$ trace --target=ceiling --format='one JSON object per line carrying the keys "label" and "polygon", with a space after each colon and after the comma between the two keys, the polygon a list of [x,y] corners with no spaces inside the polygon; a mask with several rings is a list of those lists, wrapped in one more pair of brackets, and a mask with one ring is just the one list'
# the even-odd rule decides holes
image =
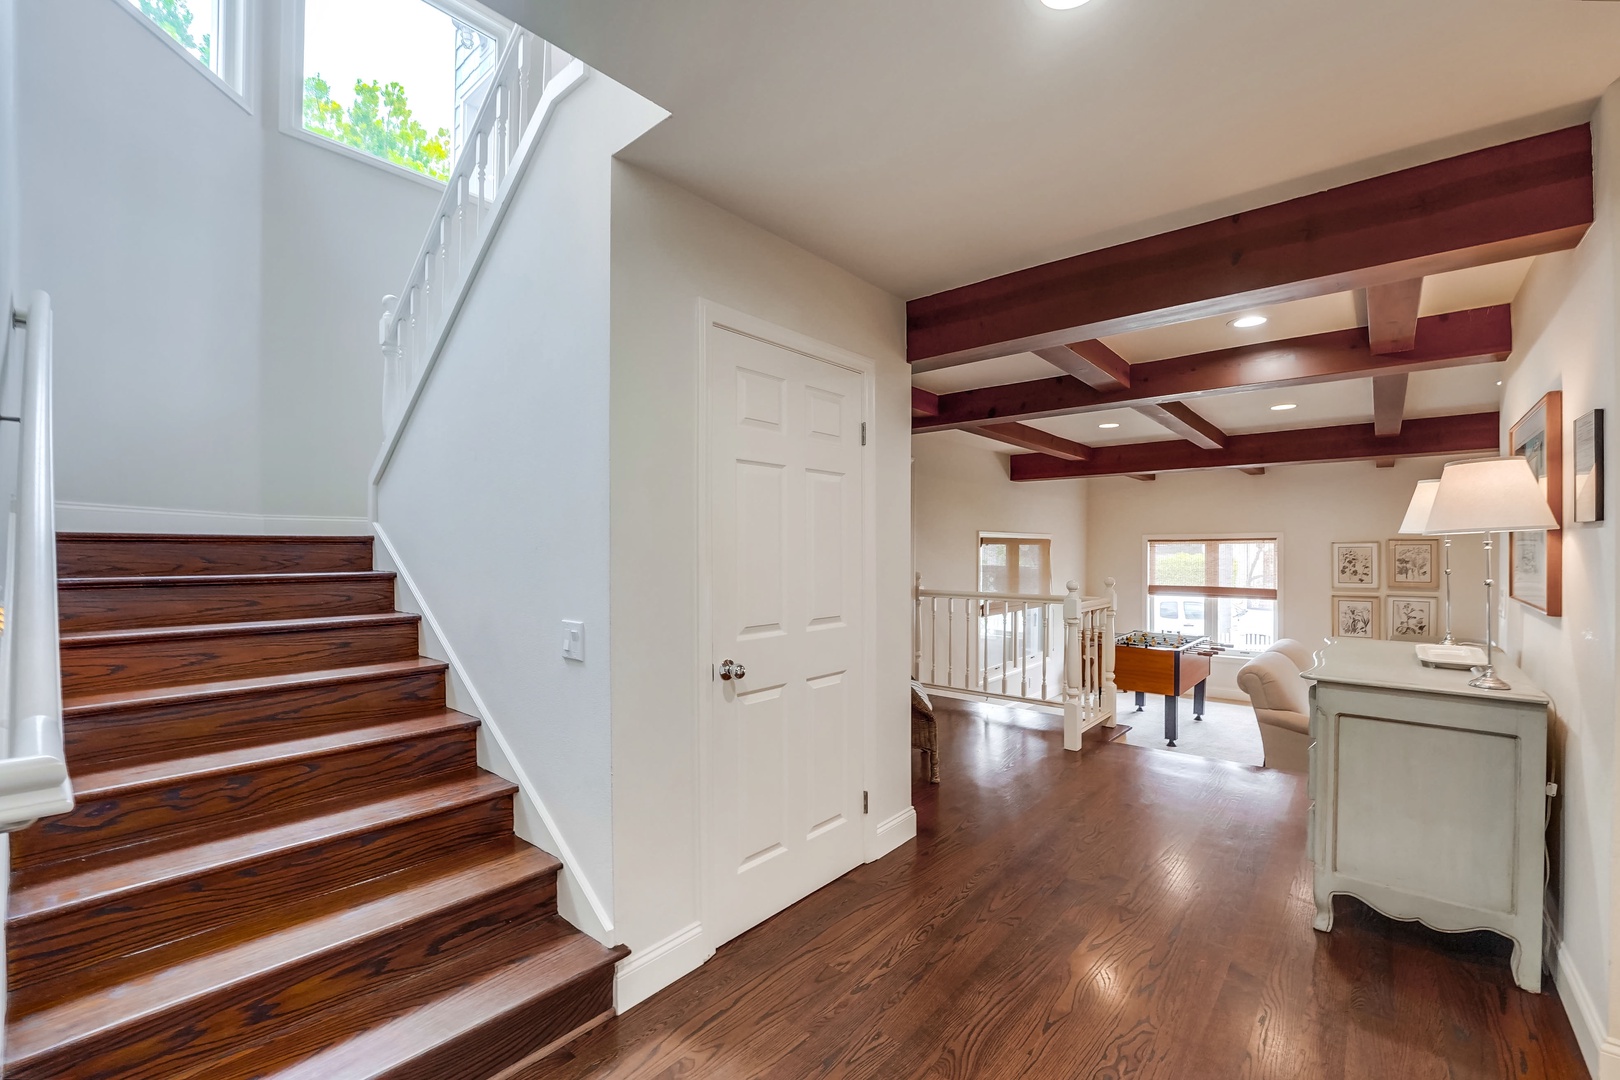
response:
{"label": "ceiling", "polygon": [[907,299],[1037,263],[1585,119],[1591,103],[1620,72],[1620,4],[1554,0],[1096,0],[1070,12],[1053,12],[1030,0],[681,0],[485,0],[671,111],[672,116],[624,154],[633,161]]}

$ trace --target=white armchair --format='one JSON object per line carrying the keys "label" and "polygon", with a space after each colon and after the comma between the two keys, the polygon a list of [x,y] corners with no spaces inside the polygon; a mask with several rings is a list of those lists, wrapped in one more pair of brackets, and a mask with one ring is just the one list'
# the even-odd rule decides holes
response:
{"label": "white armchair", "polygon": [[1312,662],[1309,650],[1296,640],[1282,639],[1243,666],[1237,674],[1237,684],[1249,697],[1257,716],[1264,750],[1264,765],[1269,768],[1302,773],[1308,771],[1310,741],[1308,687],[1300,672]]}

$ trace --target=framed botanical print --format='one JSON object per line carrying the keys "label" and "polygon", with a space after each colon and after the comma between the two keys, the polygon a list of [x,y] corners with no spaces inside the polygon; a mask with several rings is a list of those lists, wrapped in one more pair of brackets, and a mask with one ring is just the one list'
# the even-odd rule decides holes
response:
{"label": "framed botanical print", "polygon": [[[1510,454],[1525,457],[1545,493],[1553,518],[1562,524],[1563,518],[1563,454],[1561,392],[1553,391],[1543,396],[1509,431]],[[1509,554],[1509,594],[1515,599],[1550,616],[1561,616],[1562,598],[1562,565],[1561,528],[1544,532],[1535,531],[1510,533]]]}
{"label": "framed botanical print", "polygon": [[1332,636],[1352,638],[1377,638],[1378,597],[1373,595],[1360,596],[1332,596]]}
{"label": "framed botanical print", "polygon": [[1386,635],[1389,639],[1417,642],[1431,642],[1439,639],[1436,630],[1437,600],[1435,596],[1409,596],[1391,595],[1386,598],[1387,608]]}
{"label": "framed botanical print", "polygon": [[1428,589],[1437,588],[1439,583],[1438,562],[1440,543],[1438,539],[1404,537],[1390,540],[1388,572],[1390,589]]}
{"label": "framed botanical print", "polygon": [[1594,409],[1577,419],[1573,425],[1573,502],[1574,519],[1578,524],[1604,521],[1604,438],[1603,429],[1604,409]]}
{"label": "framed botanical print", "polygon": [[1333,577],[1332,582],[1334,588],[1363,588],[1376,590],[1379,586],[1378,560],[1380,544],[1375,541],[1361,542],[1336,542],[1332,544]]}

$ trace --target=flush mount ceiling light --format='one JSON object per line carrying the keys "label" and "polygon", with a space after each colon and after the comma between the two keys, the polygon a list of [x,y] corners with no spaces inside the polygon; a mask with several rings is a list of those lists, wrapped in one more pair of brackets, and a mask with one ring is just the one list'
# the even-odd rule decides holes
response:
{"label": "flush mount ceiling light", "polygon": [[1241,329],[1254,328],[1265,324],[1268,320],[1265,316],[1256,314],[1248,314],[1237,318],[1229,322],[1230,327]]}
{"label": "flush mount ceiling light", "polygon": [[1286,411],[1295,409],[1298,405],[1294,403],[1284,403],[1280,404],[1277,404],[1270,407],[1271,411]]}
{"label": "flush mount ceiling light", "polygon": [[1119,427],[1119,423],[1103,423],[1099,424],[1099,428],[1104,429],[1115,429]]}

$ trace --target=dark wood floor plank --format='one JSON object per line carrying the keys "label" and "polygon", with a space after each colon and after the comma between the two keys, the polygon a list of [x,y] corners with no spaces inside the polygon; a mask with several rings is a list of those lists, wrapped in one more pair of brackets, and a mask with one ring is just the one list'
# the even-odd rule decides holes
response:
{"label": "dark wood floor plank", "polygon": [[1060,725],[1048,718],[997,707],[944,703],[940,710],[943,783],[915,785],[918,840],[840,880],[723,947],[706,967],[523,1074],[525,1080],[709,1077],[966,1078],[1117,1078],[1179,1080],[1364,1080],[1369,1077],[1587,1077],[1557,996],[1525,994],[1513,986],[1505,952],[1476,935],[1449,936],[1390,921],[1344,899],[1334,934],[1314,932],[1303,777],[1099,740],[1080,758],[1062,751]]}

